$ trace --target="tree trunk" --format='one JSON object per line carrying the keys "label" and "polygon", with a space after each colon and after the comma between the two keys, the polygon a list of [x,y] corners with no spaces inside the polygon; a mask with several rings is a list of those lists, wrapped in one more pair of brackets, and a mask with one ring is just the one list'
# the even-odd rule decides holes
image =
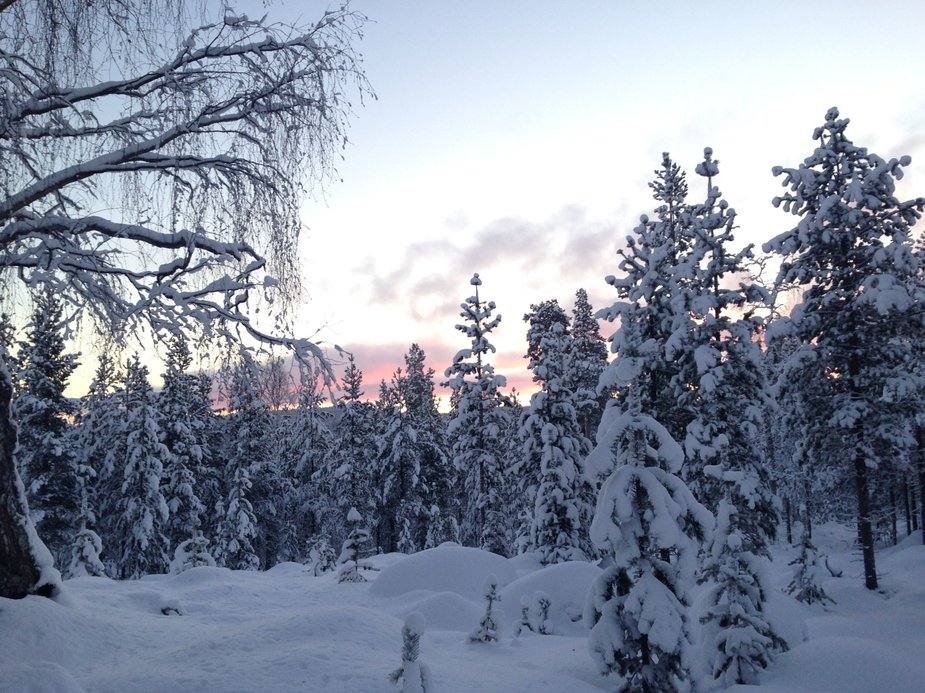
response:
{"label": "tree trunk", "polygon": [[866,588],[875,591],[878,587],[870,513],[870,501],[868,483],[868,469],[863,454],[858,454],[854,460],[856,485],[858,504],[858,512],[857,525],[858,539],[862,554]]}
{"label": "tree trunk", "polygon": [[890,510],[890,522],[891,542],[894,547],[898,544],[898,508],[895,487],[895,479],[894,482],[890,484],[889,494]]}
{"label": "tree trunk", "polygon": [[912,517],[912,509],[910,495],[910,488],[908,482],[908,474],[904,473],[903,476],[902,487],[902,491],[904,507],[904,517],[906,529],[906,536],[909,536],[913,532]]}
{"label": "tree trunk", "polygon": [[788,545],[793,545],[792,522],[791,501],[789,495],[784,497],[785,522],[786,526],[786,537]]}
{"label": "tree trunk", "polygon": [[925,544],[925,426],[919,426],[916,431],[918,448],[917,453],[918,496],[919,523],[919,527],[922,531],[923,544]]}
{"label": "tree trunk", "polygon": [[[44,582],[38,556],[49,553],[38,540],[30,520],[23,486],[16,469],[14,457],[17,436],[11,413],[12,383],[5,363],[0,355],[0,597],[19,599],[31,594],[51,596],[57,586],[53,576],[47,576]],[[51,565],[51,557],[47,554],[47,563]]]}

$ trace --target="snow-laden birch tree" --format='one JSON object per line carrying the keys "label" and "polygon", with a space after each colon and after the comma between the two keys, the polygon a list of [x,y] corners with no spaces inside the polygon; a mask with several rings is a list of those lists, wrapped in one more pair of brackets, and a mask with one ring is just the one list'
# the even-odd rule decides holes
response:
{"label": "snow-laden birch tree", "polygon": [[[306,361],[323,355],[310,341],[271,334],[250,319],[248,304],[270,292],[279,298],[272,305],[281,314],[298,294],[297,241],[300,229],[299,202],[312,183],[333,173],[333,159],[345,143],[352,88],[361,96],[370,93],[352,45],[360,36],[363,18],[345,8],[328,11],[314,24],[288,26],[235,14],[229,5],[192,7],[182,0],[121,1],[17,0],[0,2],[0,271],[0,284],[14,300],[47,287],[70,308],[120,334],[144,327],[157,333],[206,327],[209,337],[250,337],[288,347]],[[53,594],[59,579],[48,554],[28,520],[25,496],[12,459],[17,434],[10,418],[11,380],[5,364],[0,363],[0,596],[18,597],[33,593]]]}

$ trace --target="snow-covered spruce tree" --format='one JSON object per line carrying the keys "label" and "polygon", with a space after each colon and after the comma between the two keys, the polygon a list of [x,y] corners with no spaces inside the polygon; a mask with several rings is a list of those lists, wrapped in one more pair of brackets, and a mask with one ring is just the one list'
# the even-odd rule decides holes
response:
{"label": "snow-covered spruce tree", "polygon": [[79,528],[77,518],[80,503],[76,454],[66,418],[74,413],[74,407],[64,395],[67,382],[77,365],[77,355],[65,353],[65,321],[61,302],[50,291],[37,295],[25,341],[19,343],[18,366],[18,391],[14,406],[19,433],[16,457],[26,489],[32,520],[59,566],[65,566],[69,557],[71,541]]}
{"label": "snow-covered spruce tree", "polygon": [[[870,476],[882,462],[875,440],[883,415],[892,418],[895,425],[903,423],[882,398],[887,382],[898,377],[908,360],[904,352],[906,343],[896,338],[910,332],[913,340],[921,339],[923,324],[922,298],[915,280],[919,272],[917,259],[910,245],[910,232],[925,208],[925,197],[901,202],[895,195],[896,180],[901,177],[910,157],[886,160],[853,144],[846,134],[848,122],[832,107],[812,137],[819,142],[815,152],[796,168],[775,167],[774,174],[782,176],[787,192],[773,200],[775,205],[800,218],[795,227],[765,244],[764,251],[779,254],[783,260],[776,282],[778,288],[803,287],[802,299],[787,318],[777,319],[770,336],[791,336],[800,344],[784,369],[780,383],[783,392],[804,382],[807,369],[826,375],[816,387],[825,386],[834,414],[829,423],[837,428],[843,441],[844,459],[853,473],[857,502],[858,541],[863,558],[865,587],[876,590],[878,584],[872,532]],[[802,414],[813,418],[814,412],[807,408]]]}
{"label": "snow-covered spruce tree", "polygon": [[[266,333],[247,311],[267,293],[276,297],[267,323],[288,331],[293,296],[298,295],[300,200],[313,181],[331,175],[333,155],[343,147],[353,84],[361,95],[369,91],[351,44],[359,37],[363,18],[344,7],[327,12],[314,24],[287,27],[270,18],[251,20],[216,6],[217,16],[178,0],[87,4],[66,0],[20,0],[0,13],[0,61],[3,65],[0,161],[0,283],[42,293],[46,288],[93,320],[97,329],[120,336],[206,329],[211,336],[235,340],[247,336],[289,347],[299,359],[324,358],[310,341]],[[0,365],[0,597],[55,593],[60,578],[27,516],[27,501],[13,461],[17,435],[10,416],[12,385],[5,357]]]}
{"label": "snow-covered spruce tree", "polygon": [[792,595],[799,601],[809,604],[830,602],[834,605],[835,601],[823,589],[822,582],[828,572],[824,564],[824,558],[819,554],[808,533],[804,532],[798,555],[789,564],[795,567],[793,576],[787,588],[787,592]]}
{"label": "snow-covered spruce tree", "polygon": [[[770,559],[768,544],[775,538],[777,521],[776,500],[769,489],[766,462],[756,445],[769,401],[762,354],[756,337],[762,321],[754,315],[753,306],[767,303],[767,294],[744,279],[746,260],[751,257],[751,246],[731,253],[735,215],[712,182],[719,169],[708,147],[696,171],[707,179],[707,201],[689,208],[692,235],[690,277],[684,289],[697,326],[687,335],[697,370],[689,400],[694,417],[687,427],[686,447],[689,484],[695,496],[717,514],[717,522],[701,577],[712,583],[704,617],[706,642],[711,643],[712,675],[725,685],[757,682],[757,673],[767,666],[774,651],[785,647],[781,638],[774,633],[763,613],[767,589],[764,578],[764,563]],[[735,278],[740,279],[736,289],[728,286]]]}
{"label": "snow-covered spruce tree", "polygon": [[479,296],[480,277],[476,272],[470,281],[476,292],[461,305],[461,316],[466,321],[455,328],[471,339],[471,346],[459,351],[445,372],[447,386],[452,390],[450,419],[447,430],[451,443],[453,464],[461,475],[465,500],[460,530],[462,543],[505,555],[509,552],[503,503],[505,476],[503,432],[507,429],[506,413],[501,406],[505,399],[498,389],[506,383],[504,376],[496,375],[487,358],[495,349],[487,339],[500,322],[501,315],[491,317],[496,307],[493,301],[483,302]]}
{"label": "snow-covered spruce tree", "polygon": [[348,513],[347,520],[351,528],[342,548],[338,561],[339,567],[338,582],[365,582],[366,580],[361,571],[373,569],[372,565],[363,559],[366,553],[370,535],[368,530],[362,526],[363,518],[355,508],[351,508]]}
{"label": "snow-covered spruce tree", "polygon": [[121,474],[122,484],[112,550],[116,576],[123,579],[137,579],[147,574],[164,573],[169,565],[168,545],[165,533],[169,511],[160,485],[164,469],[170,462],[170,453],[160,440],[161,435],[147,370],[136,353],[126,361],[124,390],[125,420],[121,433],[124,443],[115,449],[125,458],[113,461],[113,468]]}
{"label": "snow-covered spruce tree", "polygon": [[427,693],[434,690],[429,667],[419,659],[420,651],[420,642],[425,630],[425,618],[420,612],[412,612],[405,620],[402,630],[402,663],[400,667],[391,673],[389,678],[393,685],[400,685],[403,693]]}
{"label": "snow-covered spruce tree", "polygon": [[169,544],[175,550],[183,543],[195,537],[201,530],[205,507],[197,493],[197,479],[202,477],[205,440],[205,423],[199,415],[197,378],[187,372],[193,362],[186,337],[181,334],[175,336],[167,346],[166,371],[163,375],[163,388],[157,399],[157,403],[162,441],[172,455],[165,470],[164,492],[169,511],[166,533]]}
{"label": "snow-covered spruce tree", "polygon": [[497,602],[502,600],[497,591],[498,581],[494,574],[490,574],[486,579],[483,590],[483,595],[486,602],[486,609],[476,630],[471,633],[468,638],[469,642],[479,642],[483,643],[496,642],[500,639],[501,631],[498,615],[495,608]]}
{"label": "snow-covered spruce tree", "polygon": [[297,406],[294,412],[278,412],[274,419],[277,427],[285,427],[278,437],[286,439],[279,466],[282,479],[282,496],[274,518],[266,518],[277,526],[278,560],[295,561],[304,560],[308,543],[312,537],[323,531],[323,519],[331,514],[334,506],[323,492],[322,480],[324,463],[336,446],[328,420],[321,408],[326,399],[320,374],[300,368],[297,391]]}
{"label": "snow-covered spruce tree", "polygon": [[598,392],[599,380],[607,365],[607,348],[585,290],[582,288],[577,291],[570,324],[571,339],[567,360],[567,379],[570,389],[574,392],[577,399],[577,417],[581,432],[589,440],[593,440],[601,419],[605,405],[610,396],[609,391]]}
{"label": "snow-covered spruce tree", "polygon": [[327,499],[326,505],[334,510],[322,519],[324,532],[335,547],[343,542],[347,532],[347,515],[353,507],[364,517],[373,518],[376,504],[371,485],[375,454],[373,410],[371,405],[362,400],[362,372],[357,367],[352,353],[348,358],[342,382],[343,393],[337,405],[340,415],[333,436],[336,443],[331,448],[320,472],[319,483]]}
{"label": "snow-covered spruce tree", "polygon": [[[685,299],[687,295],[685,288],[692,278],[690,247],[693,242],[686,199],[688,190],[685,174],[666,152],[650,186],[655,200],[660,203],[653,218],[643,215],[633,235],[627,236],[627,247],[618,251],[621,276],[608,276],[605,281],[616,288],[620,301],[598,312],[597,316],[614,322],[626,309],[632,309],[646,366],[637,377],[638,391],[633,395],[640,400],[641,410],[665,426],[676,441],[683,440],[692,415],[690,408],[681,404],[690,387],[692,354],[684,348],[694,322]],[[618,361],[627,348],[623,343],[624,330],[618,330],[609,339],[611,352],[617,356],[603,372],[598,387],[600,392],[616,392],[607,405],[625,411],[626,390],[619,389],[626,379],[619,376],[622,368]]]}
{"label": "snow-covered spruce tree", "polygon": [[692,686],[690,650],[688,587],[694,579],[699,542],[712,528],[713,519],[678,476],[683,462],[683,450],[666,428],[640,408],[644,397],[650,392],[646,371],[652,351],[649,340],[643,338],[650,313],[635,302],[620,306],[621,324],[616,342],[620,345],[619,357],[611,365],[610,381],[621,388],[623,412],[609,406],[597,438],[599,442],[587,460],[590,469],[610,474],[601,488],[591,529],[591,542],[613,562],[594,582],[584,610],[585,623],[591,630],[588,649],[603,674],[618,673],[622,678],[620,690],[645,691],[684,690]]}
{"label": "snow-covered spruce tree", "polygon": [[526,546],[539,553],[541,562],[545,565],[572,560],[586,560],[596,554],[588,536],[595,500],[595,489],[584,473],[584,461],[591,449],[590,443],[582,434],[577,420],[576,397],[569,385],[567,377],[567,363],[570,341],[567,329],[568,319],[556,301],[552,300],[531,306],[532,312],[525,317],[530,325],[528,333],[528,353],[534,381],[540,385],[541,390],[532,396],[529,409],[525,412],[521,432],[524,444],[522,469],[514,471],[519,475],[523,495],[533,504],[527,511]]}
{"label": "snow-covered spruce tree", "polygon": [[178,574],[195,567],[214,567],[216,563],[208,548],[210,542],[198,529],[193,537],[182,542],[176,547],[173,558],[169,566],[169,573]]}
{"label": "snow-covered spruce tree", "polygon": [[[228,374],[229,416],[225,425],[229,427],[230,444],[226,466],[226,496],[221,509],[222,517],[216,542],[215,558],[221,566],[239,570],[255,570],[271,567],[263,562],[269,558],[268,545],[273,544],[261,532],[254,506],[258,502],[263,503],[265,511],[279,497],[268,455],[269,413],[259,393],[257,365],[246,359],[232,366]],[[263,483],[258,490],[254,490],[254,476],[264,474]],[[268,518],[266,511],[261,519]]]}
{"label": "snow-covered spruce tree", "polygon": [[83,527],[78,532],[72,544],[70,560],[64,572],[65,577],[69,578],[87,576],[102,577],[106,576],[105,567],[100,558],[102,551],[102,543],[98,534],[90,529]]}
{"label": "snow-covered spruce tree", "polygon": [[422,498],[426,513],[417,524],[414,536],[415,545],[419,548],[425,547],[429,537],[433,545],[458,538],[458,533],[453,530],[455,504],[451,493],[453,475],[444,423],[438,411],[434,380],[434,370],[425,366],[425,353],[418,344],[412,344],[404,358],[405,364],[404,406],[407,412],[416,437],[415,443],[420,461],[420,479]]}

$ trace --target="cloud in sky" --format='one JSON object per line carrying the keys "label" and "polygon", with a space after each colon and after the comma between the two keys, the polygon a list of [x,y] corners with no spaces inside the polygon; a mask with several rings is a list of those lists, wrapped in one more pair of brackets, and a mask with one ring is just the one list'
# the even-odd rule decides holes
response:
{"label": "cloud in sky", "polygon": [[400,302],[419,320],[425,321],[444,318],[450,310],[454,316],[468,289],[465,281],[473,272],[488,273],[504,284],[517,284],[521,293],[533,293],[532,301],[555,297],[566,302],[576,288],[601,282],[607,268],[613,266],[616,249],[625,235],[614,222],[588,218],[584,209],[576,204],[564,207],[550,219],[536,221],[521,217],[505,217],[489,222],[474,232],[467,231],[468,222],[459,214],[447,221],[448,236],[439,240],[410,243],[396,266],[381,267],[374,261],[364,269],[376,275],[369,283],[369,300],[372,304],[389,305]]}

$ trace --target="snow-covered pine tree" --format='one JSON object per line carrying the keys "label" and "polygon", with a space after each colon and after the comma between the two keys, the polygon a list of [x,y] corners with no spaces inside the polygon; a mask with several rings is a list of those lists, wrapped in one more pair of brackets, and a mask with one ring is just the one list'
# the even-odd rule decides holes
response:
{"label": "snow-covered pine tree", "polygon": [[487,359],[495,350],[487,338],[499,324],[501,315],[491,317],[496,307],[493,301],[483,302],[479,296],[480,277],[477,273],[469,280],[475,291],[461,306],[461,315],[465,322],[455,327],[471,340],[471,346],[459,351],[445,372],[447,386],[452,390],[450,419],[447,430],[451,442],[453,463],[462,477],[465,504],[460,530],[463,543],[504,555],[509,551],[504,506],[505,465],[503,459],[504,442],[502,436],[507,427],[506,411],[500,406],[505,399],[498,389],[506,384],[505,377],[496,374]]}
{"label": "snow-covered pine tree", "polygon": [[110,548],[105,553],[111,553],[116,534],[115,528],[123,479],[124,439],[121,433],[125,412],[123,405],[124,392],[118,389],[118,363],[108,351],[101,354],[87,394],[82,398],[78,413],[75,440],[79,478],[92,483],[84,483],[84,488],[87,516],[93,515],[93,522],[88,521],[87,527],[97,532],[104,546]]}
{"label": "snow-covered pine tree", "polygon": [[319,483],[327,500],[327,507],[334,509],[323,520],[323,530],[335,546],[342,543],[347,533],[347,515],[351,508],[356,508],[361,515],[368,518],[374,517],[376,502],[371,484],[375,459],[374,414],[372,406],[362,400],[362,372],[356,365],[354,356],[350,353],[344,374],[342,384],[343,393],[337,405],[339,419],[333,435],[335,443],[331,448],[320,473]]}
{"label": "snow-covered pine tree", "polygon": [[458,532],[454,532],[453,521],[455,506],[452,492],[453,468],[450,460],[444,422],[438,412],[434,381],[434,370],[425,366],[425,351],[417,344],[412,344],[404,358],[405,366],[404,405],[416,434],[415,446],[420,460],[420,480],[423,505],[426,511],[417,524],[414,536],[415,545],[419,548],[426,547],[428,540],[434,545],[450,540],[458,540]]}
{"label": "snow-covered pine tree", "polygon": [[421,452],[417,445],[417,432],[406,404],[407,378],[400,367],[392,377],[388,399],[390,404],[381,410],[381,431],[377,441],[377,475],[379,482],[379,495],[377,511],[379,518],[379,544],[386,552],[399,551],[411,554],[420,548],[415,541],[418,525],[423,526],[426,532],[426,516],[428,508],[425,504],[421,477]]}
{"label": "snow-covered pine tree", "polygon": [[419,659],[420,651],[420,642],[425,630],[425,618],[420,612],[412,612],[405,620],[402,630],[402,665],[390,674],[390,681],[395,685],[400,685],[403,693],[427,693],[434,690],[433,684],[428,666]]}
{"label": "snow-covered pine tree", "polygon": [[538,552],[544,565],[571,560],[586,560],[596,554],[588,536],[595,501],[595,489],[584,473],[584,461],[591,449],[590,442],[582,435],[577,419],[576,398],[568,383],[567,368],[570,342],[567,316],[554,299],[531,306],[532,312],[524,317],[530,324],[527,341],[533,379],[542,388],[531,397],[530,407],[524,414],[521,436],[524,442],[523,463],[513,471],[519,478],[525,503],[532,503],[532,507],[526,507],[523,546]]}
{"label": "snow-covered pine tree", "polygon": [[[886,415],[895,427],[904,421],[883,397],[890,380],[902,377],[910,361],[906,353],[908,342],[898,338],[908,333],[913,341],[921,339],[923,324],[922,298],[917,281],[919,264],[910,242],[910,231],[925,209],[925,197],[901,202],[895,195],[896,183],[911,160],[906,156],[888,161],[856,145],[845,135],[849,120],[840,118],[837,108],[832,108],[812,136],[819,143],[813,154],[796,168],[774,167],[788,191],[773,200],[775,206],[800,218],[795,227],[766,243],[763,250],[780,255],[783,260],[776,282],[777,288],[802,287],[802,299],[788,317],[776,320],[771,337],[791,336],[800,344],[787,364],[780,381],[783,392],[808,382],[807,371],[814,371],[816,390],[825,386],[834,414],[829,423],[837,428],[843,440],[843,457],[852,473],[856,490],[858,543],[862,553],[866,588],[878,588],[872,528],[870,482],[881,460],[876,439]],[[813,419],[817,413],[807,408],[800,415]]]}
{"label": "snow-covered pine tree", "polygon": [[102,543],[98,533],[83,526],[78,532],[72,544],[70,560],[63,574],[68,578],[87,576],[105,577],[105,568],[100,558],[102,551]]}
{"label": "snow-covered pine tree", "polygon": [[347,538],[344,542],[338,562],[340,566],[338,577],[338,582],[365,582],[366,578],[362,575],[361,570],[373,570],[372,565],[363,559],[366,553],[369,539],[369,531],[363,527],[363,517],[355,508],[351,508],[347,516],[347,520],[351,528]]}
{"label": "snow-covered pine tree", "polygon": [[476,630],[469,635],[468,642],[479,642],[483,643],[496,642],[500,639],[501,627],[496,609],[496,603],[502,600],[497,591],[498,581],[494,574],[490,574],[486,579],[483,589],[483,595],[486,602],[486,609]]}
{"label": "snow-covered pine tree", "polygon": [[125,421],[121,434],[124,443],[115,449],[125,457],[114,461],[113,467],[122,477],[121,497],[117,505],[119,512],[116,522],[113,557],[117,576],[123,579],[136,579],[148,574],[165,572],[169,564],[168,545],[165,532],[169,511],[160,486],[164,469],[170,462],[170,452],[160,441],[161,434],[147,370],[136,353],[126,363],[124,387]]}
{"label": "snow-covered pine tree", "polygon": [[[258,570],[262,564],[258,554],[259,530],[252,499],[254,495],[252,476],[268,465],[267,438],[269,425],[267,409],[259,395],[254,363],[240,362],[229,371],[229,408],[232,413],[228,418],[230,444],[226,466],[226,495],[220,509],[221,518],[216,543],[215,558],[219,565],[238,570]],[[274,498],[272,484],[265,484],[262,500],[269,502]],[[265,550],[267,545],[265,541],[260,544]]]}
{"label": "snow-covered pine tree", "polygon": [[589,440],[593,440],[601,419],[605,405],[610,396],[609,391],[598,392],[598,382],[607,365],[607,348],[585,290],[581,287],[576,293],[570,328],[571,341],[567,359],[567,380],[570,388],[575,394],[577,402],[577,418],[582,434]]}
{"label": "snow-covered pine tree", "polygon": [[324,518],[330,516],[334,507],[329,496],[323,492],[324,463],[336,446],[327,417],[321,408],[326,399],[320,374],[300,367],[297,391],[297,406],[294,412],[277,413],[278,424],[288,429],[280,437],[286,439],[281,466],[283,493],[274,518],[267,518],[277,526],[279,560],[304,561],[308,543],[313,536],[325,531],[323,527]]}
{"label": "snow-covered pine tree", "polygon": [[182,542],[175,548],[174,557],[169,566],[169,573],[178,574],[195,567],[214,567],[216,563],[208,548],[210,542],[198,529],[192,537]]}
{"label": "snow-covered pine tree", "polygon": [[165,473],[164,493],[169,511],[166,533],[170,547],[177,549],[183,543],[195,537],[202,527],[202,518],[206,510],[197,492],[197,479],[202,477],[205,440],[205,422],[197,415],[201,413],[198,404],[198,378],[187,372],[193,362],[185,336],[177,335],[167,345],[166,371],[163,375],[163,388],[157,398],[157,403],[162,441],[171,454]]}
{"label": "snow-covered pine tree", "polygon": [[685,455],[676,441],[682,438],[693,415],[682,399],[690,387],[692,354],[687,343],[695,324],[686,300],[695,277],[690,251],[693,241],[685,176],[666,154],[651,186],[659,204],[654,221],[645,216],[620,253],[623,277],[606,277],[622,299],[598,315],[611,320],[620,319],[620,327],[609,340],[616,357],[602,373],[599,389],[618,393],[607,405],[597,436],[597,445],[588,459],[588,468],[600,478],[607,478],[599,494],[590,536],[596,547],[614,561],[595,582],[585,607],[585,620],[591,631],[589,650],[603,673],[620,673],[623,690],[674,690],[691,686],[688,587],[694,576],[699,542],[712,526],[712,518],[679,477]]}
{"label": "snow-covered pine tree", "polygon": [[[719,169],[708,147],[696,171],[707,179],[706,202],[688,208],[692,236],[690,277],[683,288],[697,325],[688,334],[688,350],[692,352],[696,373],[687,403],[694,412],[685,443],[689,484],[695,496],[717,514],[717,525],[701,576],[712,583],[704,621],[706,642],[711,644],[712,675],[723,684],[756,683],[758,673],[768,665],[774,652],[785,647],[783,640],[773,631],[763,612],[767,589],[764,577],[764,563],[770,559],[768,544],[775,538],[777,521],[776,501],[769,487],[766,461],[756,445],[769,399],[764,366],[757,336],[762,321],[754,315],[754,305],[766,305],[770,297],[744,278],[746,260],[751,257],[751,246],[731,253],[735,215],[712,182]],[[737,288],[729,288],[730,280],[740,279]]]}
{"label": "snow-covered pine tree", "polygon": [[[640,399],[641,410],[665,426],[675,441],[682,441],[693,412],[681,403],[689,388],[691,355],[682,348],[693,325],[689,306],[684,304],[685,288],[692,275],[689,250],[693,240],[689,220],[687,199],[688,188],[685,174],[666,152],[650,186],[659,205],[655,211],[655,219],[643,214],[633,235],[627,236],[627,247],[619,250],[621,277],[609,276],[605,280],[617,290],[620,301],[598,312],[597,317],[615,321],[628,305],[632,307],[640,342],[645,346],[646,367],[638,377],[638,391],[633,395]],[[599,392],[616,392],[607,405],[625,411],[626,392],[620,389],[625,379],[619,376],[623,367],[617,362],[627,348],[622,342],[624,331],[618,330],[609,339],[611,352],[618,357],[604,370],[598,385]]]}
{"label": "snow-covered pine tree", "polygon": [[18,364],[18,391],[14,404],[14,412],[19,431],[16,460],[25,485],[31,517],[38,533],[60,566],[67,566],[72,540],[79,528],[77,517],[80,501],[76,454],[66,418],[74,413],[74,407],[64,395],[67,382],[77,365],[77,355],[65,353],[65,342],[63,308],[59,300],[49,292],[37,295],[25,341],[19,343]]}
{"label": "snow-covered pine tree", "polygon": [[804,532],[799,553],[789,564],[795,567],[793,576],[786,591],[800,601],[808,604],[828,602],[834,604],[836,603],[825,591],[822,585],[822,581],[827,575],[823,557],[819,554],[808,533]]}

